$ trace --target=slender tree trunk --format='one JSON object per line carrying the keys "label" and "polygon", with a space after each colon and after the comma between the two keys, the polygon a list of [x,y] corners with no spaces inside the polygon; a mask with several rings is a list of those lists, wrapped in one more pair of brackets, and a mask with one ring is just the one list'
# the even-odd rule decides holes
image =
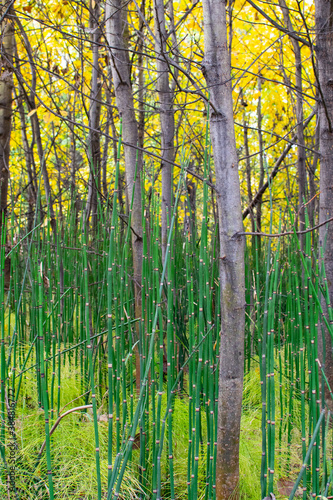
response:
{"label": "slender tree trunk", "polygon": [[[253,199],[252,189],[251,176],[251,170],[250,155],[248,135],[248,123],[246,117],[245,110],[243,113],[243,123],[244,145],[244,149],[246,160],[245,158],[246,166],[246,175],[247,187],[248,203],[250,207]],[[252,208],[251,207],[250,212],[252,232],[256,231],[255,230],[254,215]]]}
{"label": "slender tree trunk", "polygon": [[[196,190],[197,186],[193,179],[194,178],[190,176],[186,178],[186,184],[188,195],[189,207],[185,211],[185,218],[184,223],[185,231],[190,231],[194,238],[195,232],[195,226],[196,222],[195,218],[196,210]],[[190,170],[194,170],[194,165],[191,161],[188,168]],[[214,219],[216,224],[218,220]],[[190,212],[187,210],[190,209]],[[189,213],[189,215],[186,214]],[[186,204],[187,206],[187,201]]]}
{"label": "slender tree trunk", "polygon": [[[262,124],[261,97],[261,89],[262,91],[260,73],[259,71],[258,84],[258,89],[259,93],[257,109],[258,138],[259,146],[259,169],[260,167],[259,176],[259,185],[258,192],[260,193],[264,183],[264,179],[265,175],[263,157],[263,147]],[[259,195],[257,202],[256,219],[257,231],[261,233],[262,211],[262,202],[263,196]],[[259,236],[257,240],[259,257],[261,250],[261,237]]]}
{"label": "slender tree trunk", "polygon": [[[177,65],[179,65],[179,49],[177,39],[175,23],[174,16],[174,5],[173,0],[167,1],[167,6],[169,18],[169,32],[168,36],[171,40],[172,45],[171,49],[173,56],[173,58]],[[173,76],[170,87],[171,89],[173,100],[174,98],[174,93],[178,84],[179,70],[176,65],[173,69]]]}
{"label": "slender tree trunk", "polygon": [[55,160],[55,166],[57,170],[58,178],[58,196],[57,196],[59,208],[58,216],[58,220],[62,226],[63,218],[62,194],[62,181],[61,183],[62,175],[62,164],[57,152],[56,143],[56,135],[54,129],[54,125],[52,122],[53,147]]}
{"label": "slender tree trunk", "polygon": [[[144,139],[145,121],[144,98],[145,93],[144,86],[144,69],[143,65],[144,61],[144,30],[145,24],[143,19],[140,19],[140,26],[138,44],[138,86],[139,84],[138,93],[139,99],[138,106],[139,118],[138,125],[139,145],[140,149],[144,147]],[[141,13],[145,16],[146,0],[142,0],[140,8]]]}
{"label": "slender tree trunk", "polygon": [[[261,189],[257,191],[257,192],[253,197],[251,204],[243,211],[243,220],[249,215],[251,210],[257,205],[258,201],[262,196],[277,175],[282,164],[292,147],[295,140],[297,140],[297,136],[293,135],[289,143],[288,142],[280,156],[276,161],[272,170],[269,176],[269,182],[266,180]],[[304,123],[304,130],[308,126],[312,119],[315,115],[314,111],[309,116]]]}
{"label": "slender tree trunk", "polygon": [[[75,130],[75,125],[69,121],[69,127],[71,140],[70,153],[70,190],[72,202],[72,206],[75,213],[75,234],[77,233],[77,229],[79,226],[79,214],[81,207],[81,200],[80,195],[77,189],[76,174],[80,169],[83,163],[83,159],[80,151],[78,151],[76,143],[77,143],[77,136]],[[69,120],[73,120],[75,123],[76,115],[76,108],[77,92],[75,92],[74,97],[73,105],[73,109],[69,116]]]}
{"label": "slender tree trunk", "polygon": [[[112,110],[111,93],[110,88],[105,89],[107,109],[106,125],[105,130],[106,135],[103,147],[103,154],[101,163],[102,179],[103,195],[106,202],[108,196],[107,173],[107,167],[109,151],[109,145],[110,141],[109,134],[112,117]],[[108,77],[109,82],[111,82],[111,74],[109,74]]]}
{"label": "slender tree trunk", "polygon": [[29,62],[31,71],[31,79],[32,77],[29,96],[25,89],[24,83],[24,79],[18,68],[15,68],[15,73],[25,97],[26,102],[29,113],[33,112],[30,117],[33,132],[34,140],[37,146],[38,155],[42,172],[44,188],[50,217],[50,223],[53,231],[55,242],[56,243],[57,236],[56,231],[56,225],[52,194],[51,189],[42,142],[41,136],[40,125],[37,112],[35,99],[37,82],[35,65],[32,54],[32,49],[29,40],[23,27],[18,17],[15,14],[14,18],[23,39]]}
{"label": "slender tree trunk", "polygon": [[[53,200],[50,182],[46,164],[45,151],[44,152],[41,136],[40,125],[37,112],[35,99],[37,82],[35,65],[32,54],[32,49],[29,40],[23,27],[18,17],[15,14],[14,18],[23,39],[30,65],[32,81],[29,96],[24,87],[24,79],[18,68],[15,68],[15,73],[24,94],[29,112],[33,112],[30,117],[33,133],[35,143],[36,142],[41,171],[43,178],[44,187],[50,219],[50,223],[52,230],[56,248],[58,239],[56,223]],[[64,273],[62,260],[60,260],[60,286],[61,294],[63,294],[64,288]],[[63,310],[63,298],[61,301],[61,315]]]}
{"label": "slender tree trunk", "polygon": [[[44,156],[44,150],[42,144],[40,128],[39,120],[36,112],[30,117],[35,140],[37,145],[38,155],[42,171],[43,181],[46,199],[50,216],[50,223],[54,234],[55,244],[57,239],[56,228],[56,224],[54,208],[53,200],[49,178],[49,177],[46,165],[46,160]],[[35,108],[34,97],[30,102],[30,106],[28,105],[29,112]]]}
{"label": "slender tree trunk", "polygon": [[21,97],[16,98],[17,107],[20,116],[21,132],[22,141],[26,163],[26,167],[27,169],[29,186],[28,191],[28,207],[27,222],[27,231],[29,232],[33,229],[34,215],[34,209],[36,204],[37,198],[36,179],[35,172],[33,168],[33,153],[32,148],[29,144],[27,136],[26,126],[25,115],[24,109]]}
{"label": "slender tree trunk", "polygon": [[210,125],[216,176],[216,182],[219,216],[220,256],[221,324],[220,370],[219,381],[218,424],[216,478],[216,500],[227,500],[233,495],[238,496],[239,470],[239,449],[244,363],[245,292],[244,263],[244,237],[238,235],[243,229],[237,155],[234,130],[230,59],[227,47],[226,5],[224,0],[203,0],[205,48],[205,55],[203,63],[203,70],[211,95],[211,106]]}
{"label": "slender tree trunk", "polygon": [[[118,136],[114,120],[114,116],[113,109],[111,109],[110,120],[112,135],[113,139],[112,144],[113,142],[113,152],[114,164],[115,166],[117,162]],[[124,198],[123,192],[125,183],[123,174],[119,171],[118,188],[118,201],[121,208],[122,213],[125,213]],[[140,140],[139,138],[139,142],[140,144]]]}
{"label": "slender tree trunk", "polygon": [[172,187],[172,163],[174,159],[174,123],[173,100],[173,93],[169,84],[169,66],[165,58],[166,50],[166,40],[167,36],[165,23],[164,4],[164,0],[154,0],[154,14],[155,26],[156,48],[157,82],[157,87],[159,95],[161,130],[161,151],[162,161],[161,165],[162,175],[162,256],[164,261],[167,246],[168,230],[168,217],[170,221],[171,213]]}
{"label": "slender tree trunk", "polygon": [[[305,151],[304,128],[303,122],[304,118],[303,109],[302,84],[302,66],[301,49],[298,41],[290,36],[290,41],[293,47],[295,58],[296,93],[296,102],[297,144],[297,161],[298,183],[298,199],[299,221],[299,228],[301,231],[305,229],[305,211],[303,206],[306,195],[306,160]],[[279,0],[279,4],[283,14],[285,24],[289,32],[294,32],[290,17],[288,8],[285,0]],[[300,235],[300,240],[301,250],[304,251],[304,236]]]}
{"label": "slender tree trunk", "polygon": [[[137,176],[135,180],[136,148],[138,144],[138,125],[136,120],[130,76],[130,64],[125,35],[127,28],[127,0],[106,0],[106,35],[111,58],[112,75],[117,105],[122,121],[124,142],[128,144],[124,146],[126,178],[127,198],[131,200],[134,183],[136,180],[131,224],[132,232],[132,240],[135,296],[135,312],[137,318],[141,317],[142,255],[143,251],[142,238],[142,210],[140,176],[142,169],[142,154],[138,154],[138,167]],[[140,361],[137,350],[136,363],[136,383],[137,391],[140,391]]]}
{"label": "slender tree trunk", "polygon": [[[253,199],[252,187],[251,178],[251,168],[250,153],[248,133],[248,124],[246,114],[244,108],[243,117],[244,146],[246,169],[247,192],[248,198],[248,206],[251,207]],[[255,245],[256,238],[261,238],[253,235],[251,241],[251,245],[252,261],[254,264],[255,260],[256,244]],[[254,234],[256,229],[254,212],[252,208],[250,208],[251,225],[251,229]],[[251,303],[250,307],[251,313],[250,312],[251,317],[254,309],[253,302],[253,294],[251,288]],[[250,323],[254,326],[254,321]]]}
{"label": "slender tree trunk", "polygon": [[90,101],[89,118],[89,125],[90,127],[88,145],[88,156],[90,172],[88,186],[88,194],[85,218],[87,224],[89,224],[90,215],[92,215],[92,224],[94,229],[96,229],[98,218],[98,213],[97,193],[100,186],[100,165],[101,161],[100,144],[100,129],[101,99],[101,77],[99,65],[99,46],[101,35],[101,30],[99,25],[100,11],[100,0],[91,2],[90,13],[90,19],[89,28],[93,31],[91,36],[93,60]]}
{"label": "slender tree trunk", "polygon": [[316,194],[316,188],[315,177],[319,159],[319,145],[320,133],[319,122],[317,118],[317,122],[315,130],[315,134],[314,145],[315,153],[313,154],[313,158],[312,163],[309,167],[309,182],[310,202],[308,205],[308,213],[310,224],[310,226],[314,226],[317,218],[317,210],[318,206]]}
{"label": "slender tree trunk", "polygon": [[[1,29],[0,78],[0,229],[2,224],[3,215],[6,211],[8,190],[9,172],[10,138],[12,114],[12,93],[13,85],[12,66],[14,47],[14,33],[13,24],[10,19],[6,16],[2,23]],[[2,13],[8,7],[9,1],[2,0]]]}
{"label": "slender tree trunk", "polygon": [[[319,224],[327,219],[333,217],[333,99],[333,39],[332,35],[333,23],[333,4],[324,0],[315,0],[316,12],[316,50],[318,66],[320,91],[319,113],[320,133],[320,188],[319,211]],[[330,300],[333,301],[333,221],[319,228],[319,245],[324,248],[324,261]],[[325,328],[325,349],[322,358],[326,356],[325,365],[325,371],[329,384],[333,388],[333,362],[331,337]],[[326,389],[325,394],[326,405],[332,410],[332,403],[330,395]]]}

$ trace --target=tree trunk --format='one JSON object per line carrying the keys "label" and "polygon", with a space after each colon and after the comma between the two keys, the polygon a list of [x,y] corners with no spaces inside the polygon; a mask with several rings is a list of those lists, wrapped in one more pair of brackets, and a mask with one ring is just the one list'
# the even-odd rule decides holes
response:
{"label": "tree trunk", "polygon": [[29,144],[27,136],[26,123],[25,118],[25,114],[23,105],[21,97],[17,97],[16,102],[20,117],[21,133],[22,141],[26,163],[26,167],[27,169],[29,186],[28,191],[28,201],[27,228],[27,232],[29,232],[33,229],[34,217],[34,211],[37,199],[36,178],[33,162],[33,153],[32,148]]}
{"label": "tree trunk", "polygon": [[[320,188],[319,211],[319,223],[323,222],[327,219],[333,217],[333,126],[332,122],[333,118],[333,39],[332,35],[333,23],[333,4],[324,0],[315,0],[316,14],[316,50],[318,66],[320,93],[319,113],[320,133]],[[333,221],[319,228],[319,245],[324,248],[324,261],[328,288],[331,304],[333,299]],[[325,368],[325,372],[331,387],[333,387],[333,369],[332,342],[328,332],[325,328],[325,346],[324,357],[326,353]],[[328,407],[332,410],[332,402],[328,391],[325,391],[325,397]]]}
{"label": "tree trunk", "polygon": [[318,164],[319,160],[319,143],[320,139],[319,126],[319,121],[317,117],[317,121],[315,130],[314,143],[314,147],[315,153],[313,154],[313,158],[312,163],[309,167],[309,186],[310,202],[308,206],[308,213],[310,224],[310,226],[314,226],[316,223],[318,210],[318,206],[316,194],[317,190],[316,188],[315,177]]}
{"label": "tree trunk", "polygon": [[154,10],[155,32],[156,44],[155,42],[157,73],[157,88],[159,96],[161,129],[161,151],[162,161],[161,165],[162,175],[162,257],[164,261],[167,246],[168,232],[168,218],[170,222],[171,212],[172,190],[172,163],[174,160],[174,123],[173,100],[173,93],[169,84],[169,66],[165,58],[166,50],[166,40],[167,36],[165,23],[164,4],[164,0],[154,0]]}
{"label": "tree trunk", "polygon": [[[102,180],[102,184],[104,201],[106,204],[108,197],[107,172],[107,168],[109,151],[109,147],[110,139],[109,134],[112,117],[112,104],[111,93],[110,88],[105,88],[105,98],[107,106],[107,113],[105,129],[105,134],[107,134],[104,141],[103,149],[103,153],[101,162]],[[111,81],[111,74],[108,75],[108,80]]]}
{"label": "tree trunk", "polygon": [[[243,123],[244,145],[244,149],[246,160],[245,158],[246,164],[246,175],[247,187],[248,203],[250,207],[253,199],[251,180],[251,168],[250,155],[248,135],[248,120],[247,122],[245,111],[243,113]],[[250,209],[250,213],[251,221],[252,232],[255,232],[254,214],[252,209]]]}
{"label": "tree trunk", "polygon": [[[12,113],[12,92],[13,86],[12,65],[14,46],[14,31],[12,22],[7,17],[2,21],[1,32],[1,50],[0,59],[1,63],[0,74],[0,229],[2,224],[2,219],[6,212],[7,202],[9,171],[10,137]],[[10,2],[6,2],[2,1],[2,10],[5,10]]]}
{"label": "tree trunk", "polygon": [[[71,140],[70,153],[70,192],[72,203],[72,210],[74,210],[75,216],[75,221],[76,221],[74,230],[76,236],[79,225],[79,214],[81,205],[81,201],[80,196],[77,189],[76,174],[80,169],[82,165],[83,159],[81,154],[78,150],[76,145],[77,137],[74,124],[69,122],[69,127]],[[72,115],[69,113],[69,119],[75,121],[76,99],[77,96],[75,92],[74,96],[73,109]]]}
{"label": "tree trunk", "polygon": [[[139,98],[138,107],[139,118],[138,123],[139,147],[142,148],[144,147],[144,141],[145,119],[145,103],[144,99],[145,95],[144,70],[144,32],[145,24],[143,19],[140,19],[140,24],[138,40],[138,86],[139,84],[138,93]],[[143,16],[145,16],[146,0],[142,0],[140,10]]]}
{"label": "tree trunk", "polygon": [[[252,202],[248,206],[243,212],[243,220],[249,215],[251,210],[257,205],[262,196],[279,172],[280,167],[287,156],[293,145],[294,141],[298,140],[297,139],[297,135],[293,135],[291,139],[287,144],[278,159],[277,159],[269,176],[269,181],[270,182],[266,181],[253,197]],[[308,126],[315,114],[313,111],[309,116],[304,123],[304,130]]]}
{"label": "tree trunk", "polygon": [[[258,85],[258,89],[259,93],[257,109],[258,136],[259,148],[259,165],[260,169],[259,178],[259,185],[258,192],[260,193],[264,183],[264,179],[265,175],[263,157],[263,147],[262,124],[261,97],[261,81],[260,72],[259,70]],[[257,203],[256,218],[257,231],[261,233],[262,211],[262,202],[263,196],[259,195]],[[259,259],[260,259],[261,247],[261,237],[259,236],[257,240],[258,248]]]}
{"label": "tree trunk", "polygon": [[24,83],[24,79],[19,69],[20,68],[15,68],[15,73],[25,98],[29,113],[34,112],[30,115],[30,119],[32,127],[34,140],[37,146],[37,150],[40,162],[40,167],[42,171],[43,180],[46,200],[50,217],[50,223],[53,231],[55,244],[57,239],[55,214],[51,189],[44,153],[41,136],[40,125],[38,117],[35,98],[37,81],[35,64],[33,58],[31,45],[24,29],[18,17],[15,14],[14,18],[23,39],[29,62],[31,71],[31,79],[32,77],[29,96],[25,89]]}
{"label": "tree trunk", "polygon": [[85,217],[86,224],[89,224],[90,215],[92,215],[92,223],[93,229],[96,229],[98,217],[97,210],[98,212],[97,194],[100,184],[100,165],[101,161],[100,154],[100,131],[101,97],[101,77],[99,65],[99,46],[101,35],[101,30],[99,25],[100,9],[100,1],[91,2],[91,3],[90,14],[89,28],[93,31],[91,36],[93,60],[90,100],[89,119],[89,123],[90,129],[88,143],[88,157],[90,172],[88,186],[88,194]]}
{"label": "tree trunk", "polygon": [[[298,199],[299,221],[299,227],[300,231],[305,230],[305,211],[303,206],[306,195],[306,160],[305,151],[304,128],[303,122],[304,118],[303,111],[302,82],[302,66],[301,49],[298,41],[291,36],[290,37],[289,37],[293,47],[295,58],[296,95],[296,102],[297,144],[297,161],[298,183]],[[289,12],[285,0],[279,0],[279,4],[283,14],[285,24],[289,32],[295,32],[290,19]],[[301,250],[304,251],[304,235],[299,235]]]}
{"label": "tree trunk", "polygon": [[226,10],[225,0],[203,0],[205,49],[205,55],[203,63],[203,70],[210,92],[211,104],[210,125],[216,176],[216,184],[219,214],[220,258],[221,322],[221,335],[219,389],[216,479],[216,500],[227,500],[233,495],[238,496],[239,470],[239,446],[244,364],[245,291],[244,264],[244,237],[238,235],[243,229],[237,155],[234,130],[230,59],[227,47]]}
{"label": "tree trunk", "polygon": [[[136,120],[130,76],[130,64],[126,40],[124,34],[127,29],[127,0],[107,0],[105,9],[106,21],[106,36],[110,51],[113,82],[114,86],[117,106],[122,119],[123,135],[124,142],[128,144],[124,146],[126,178],[127,198],[130,203],[134,183],[136,179],[131,225],[132,231],[132,240],[135,296],[135,312],[137,318],[141,317],[141,302],[142,262],[143,247],[142,240],[142,212],[140,174],[142,170],[142,153],[138,154],[138,163],[137,176],[135,180],[136,148],[138,144],[138,125]],[[140,392],[140,360],[137,351],[136,362],[136,389]]]}

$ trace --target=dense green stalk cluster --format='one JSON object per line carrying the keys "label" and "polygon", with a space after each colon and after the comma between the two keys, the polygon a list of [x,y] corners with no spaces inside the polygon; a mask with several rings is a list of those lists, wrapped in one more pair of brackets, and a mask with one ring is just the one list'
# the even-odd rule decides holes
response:
{"label": "dense green stalk cluster", "polygon": [[[305,255],[300,252],[297,234],[283,242],[282,249],[280,239],[276,247],[273,258],[271,254],[271,245],[269,241],[266,257],[266,278],[264,286],[260,289],[260,276],[259,259],[256,260],[257,274],[256,292],[257,302],[257,338],[260,354],[260,370],[262,393],[262,449],[261,478],[262,498],[274,490],[274,475],[285,467],[285,475],[292,474],[294,465],[291,461],[291,450],[295,443],[294,435],[296,428],[300,434],[299,444],[304,465],[298,478],[297,486],[302,479],[304,500],[309,493],[314,497],[324,493],[324,484],[330,483],[328,440],[331,440],[328,424],[323,421],[325,416],[321,410],[324,404],[323,394],[324,384],[328,383],[318,358],[318,345],[322,340],[323,327],[332,328],[322,311],[320,296],[325,293],[325,276],[324,269],[318,270],[318,254],[314,250],[315,235],[309,231],[306,235]],[[283,441],[287,439],[287,452],[282,456],[281,451],[284,445]],[[278,374],[279,390],[275,387],[275,374]],[[320,435],[317,425],[319,421],[323,422]],[[290,498],[294,497],[297,487],[290,494]],[[279,440],[275,439],[277,425]],[[326,292],[329,314],[330,308]],[[260,296],[265,298],[261,304]],[[275,457],[278,450],[278,461]],[[292,225],[294,220],[290,214]]]}
{"label": "dense green stalk cluster", "polygon": [[[215,499],[219,351],[224,348],[220,343],[219,256],[218,231],[212,220],[207,182],[198,193],[197,214],[193,213],[187,191],[184,157],[182,171],[178,173],[173,212],[169,214],[169,235],[165,261],[161,260],[160,198],[153,188],[149,196],[143,194],[143,229],[142,312],[140,318],[135,317],[131,254],[131,218],[133,198],[127,216],[121,214],[118,202],[118,183],[122,149],[120,139],[114,183],[107,201],[98,199],[99,224],[91,231],[73,205],[65,220],[57,224],[36,212],[34,228],[28,235],[19,234],[20,244],[15,246],[14,218],[10,222],[12,250],[7,256],[11,265],[9,286],[5,285],[5,230],[2,234],[0,259],[1,383],[1,496],[9,491],[7,460],[10,438],[7,428],[8,390],[14,390],[17,416],[16,497],[26,499],[29,491],[38,492],[38,498],[57,498],[60,470],[57,436],[74,415],[78,426],[89,420],[95,441],[89,452],[95,463],[95,498],[153,498],[195,498]],[[328,383],[318,357],[318,343],[324,327],[332,329],[333,312],[330,306],[324,268],[320,266],[313,232],[305,237],[305,254],[299,254],[297,235],[286,240],[259,245],[256,237],[247,251],[247,312],[245,370],[248,375],[257,372],[260,386],[262,455],[260,480],[262,498],[277,489],[277,480],[287,475],[297,480],[290,499],[302,481],[303,497],[329,493],[333,474],[331,466],[331,429],[322,407],[322,385]],[[34,460],[26,462],[23,420],[32,412],[39,413],[43,415],[44,430],[35,448],[29,451]],[[210,177],[208,128],[203,179]],[[83,407],[61,421],[56,430],[51,431],[53,425],[68,409]],[[126,487],[128,469],[137,480],[135,488],[129,492]],[[321,294],[328,303],[328,319],[324,318],[321,306]],[[72,394],[65,390],[68,377],[76,383]],[[244,416],[259,410],[244,403]],[[182,409],[183,427],[178,429],[179,405]],[[180,438],[186,436],[186,452],[180,450]],[[68,498],[83,498],[78,487]],[[188,215],[185,225],[179,213],[184,208]],[[294,445],[299,450],[295,461]],[[144,172],[140,180],[144,188]]]}

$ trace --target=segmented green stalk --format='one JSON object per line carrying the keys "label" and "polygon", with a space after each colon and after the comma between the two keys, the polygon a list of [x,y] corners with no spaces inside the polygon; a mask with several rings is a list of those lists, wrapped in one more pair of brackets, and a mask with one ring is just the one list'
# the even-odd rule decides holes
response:
{"label": "segmented green stalk", "polygon": [[5,392],[6,388],[5,386],[6,378],[6,364],[5,341],[4,309],[4,283],[5,261],[5,253],[6,231],[6,221],[4,217],[4,212],[2,212],[1,237],[0,260],[0,309],[1,331],[1,444],[0,442],[1,452],[2,456],[5,457],[5,447],[6,425],[5,426],[6,418]]}
{"label": "segmented green stalk", "polygon": [[51,461],[50,433],[49,430],[49,399],[47,383],[47,372],[44,360],[44,349],[45,341],[44,343],[43,306],[44,302],[43,291],[43,267],[41,262],[38,270],[38,264],[36,264],[37,270],[38,294],[38,337],[40,349],[39,352],[40,358],[40,371],[41,383],[42,403],[42,407],[44,410],[45,426],[46,448],[47,472],[48,478],[49,492],[50,500],[53,500],[54,496],[53,489],[53,481]]}
{"label": "segmented green stalk", "polygon": [[110,231],[108,259],[107,280],[107,303],[108,313],[107,318],[108,340],[108,485],[110,486],[112,470],[112,466],[113,426],[113,387],[114,369],[115,371],[114,362],[113,337],[113,306],[114,298],[113,283],[115,271],[115,234],[117,215],[117,197],[118,187],[119,167],[121,148],[121,138],[122,134],[120,128],[120,134],[118,144],[117,159],[115,179],[113,201],[112,218]]}
{"label": "segmented green stalk", "polygon": [[102,491],[101,487],[100,458],[99,439],[97,415],[97,409],[95,387],[95,380],[93,366],[93,344],[90,331],[90,315],[89,298],[88,275],[87,242],[85,231],[82,232],[83,255],[83,266],[84,264],[83,273],[84,279],[85,321],[85,330],[87,342],[89,376],[90,380],[90,387],[92,399],[94,426],[95,442],[96,464],[97,486],[97,496],[98,500],[101,500]]}
{"label": "segmented green stalk", "polygon": [[[141,412],[143,401],[143,394],[145,393],[148,380],[148,376],[152,357],[152,353],[154,346],[155,335],[161,300],[162,291],[167,264],[169,252],[167,248],[159,290],[158,301],[154,318],[152,332],[150,342],[146,369],[143,378],[137,407],[132,422],[129,440],[126,442],[125,450],[118,453],[115,462],[111,480],[108,490],[107,500],[109,500],[114,493],[114,499],[117,499],[128,460],[131,452],[136,430]],[[180,191],[180,187],[182,184],[183,171],[182,170],[178,185],[173,214],[171,221],[168,239],[168,244],[170,244],[177,207]],[[157,457],[158,476],[159,472],[160,457]],[[116,483],[115,491],[113,493],[113,488]],[[158,488],[160,487],[160,483],[158,481]],[[120,468],[120,461],[122,461],[122,464]]]}

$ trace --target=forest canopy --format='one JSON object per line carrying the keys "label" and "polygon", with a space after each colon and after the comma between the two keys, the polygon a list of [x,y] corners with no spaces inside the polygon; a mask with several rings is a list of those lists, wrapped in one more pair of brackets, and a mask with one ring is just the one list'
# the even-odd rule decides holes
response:
{"label": "forest canopy", "polygon": [[[30,122],[37,118],[40,124],[42,147],[47,150],[47,169],[55,211],[67,210],[74,190],[78,199],[85,199],[89,174],[89,112],[92,100],[97,96],[99,107],[100,191],[105,197],[113,186],[116,142],[119,134],[119,112],[116,105],[110,67],[111,61],[107,42],[104,4],[99,5],[64,1],[37,3],[15,2],[15,14],[20,22],[15,27],[15,47],[13,57],[14,100],[12,117],[10,182],[13,195],[22,199],[14,204],[14,210],[29,212],[32,184],[36,192],[40,161]],[[276,197],[274,224],[278,227],[279,209],[286,206],[286,195],[296,208],[298,191],[296,166],[297,142],[294,137],[297,124],[297,88],[293,40],[278,27],[285,27],[283,5],[258,4],[259,13],[249,2],[234,2],[228,7],[229,43],[231,57],[235,126],[241,183],[243,209],[247,207],[251,194],[255,195],[260,185],[262,157],[265,153],[269,170],[273,169],[276,162],[289,144],[293,144],[279,169],[279,174],[272,185],[274,200]],[[201,2],[180,2],[169,2],[165,9],[167,38],[165,47],[175,124],[175,163],[179,165],[185,148],[188,152],[191,169],[202,177],[203,167],[205,124],[209,91],[202,73],[203,57],[203,15]],[[161,180],[158,174],[160,160],[153,155],[161,156],[160,107],[157,86],[161,70],[157,69],[153,7],[151,2],[129,2],[128,8],[127,38],[131,80],[136,117],[141,126],[140,147],[144,147],[146,170],[145,189],[161,190]],[[303,121],[315,113],[317,93],[313,68],[314,4],[296,3],[288,8],[288,18],[298,35],[301,54]],[[305,129],[305,169],[307,173],[306,196],[316,185],[316,167],[313,163],[313,153],[316,149],[315,132],[316,120],[312,119]],[[33,168],[27,165],[27,152],[22,140],[22,128],[33,154]],[[263,220],[268,229],[267,209]],[[201,191],[202,183],[192,178]],[[174,168],[174,176],[179,175],[179,169]],[[46,196],[42,185],[42,200]],[[249,217],[244,221],[249,229]],[[210,180],[214,183],[213,168]],[[29,170],[35,180],[29,179]]]}

